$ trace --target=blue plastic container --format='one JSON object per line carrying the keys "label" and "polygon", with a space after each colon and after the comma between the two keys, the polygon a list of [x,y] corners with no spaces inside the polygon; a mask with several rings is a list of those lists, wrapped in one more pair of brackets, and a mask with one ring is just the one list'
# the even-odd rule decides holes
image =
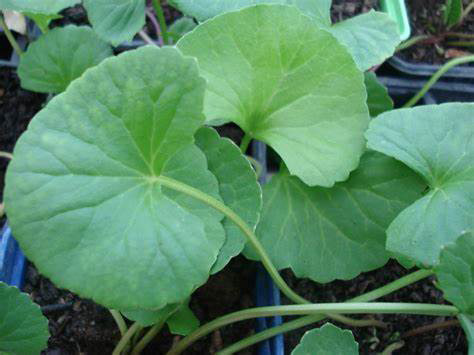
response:
{"label": "blue plastic container", "polygon": [[10,229],[6,223],[0,232],[0,281],[4,282],[12,286],[15,286],[21,289],[23,285],[25,268],[26,260],[17,242],[13,237]]}

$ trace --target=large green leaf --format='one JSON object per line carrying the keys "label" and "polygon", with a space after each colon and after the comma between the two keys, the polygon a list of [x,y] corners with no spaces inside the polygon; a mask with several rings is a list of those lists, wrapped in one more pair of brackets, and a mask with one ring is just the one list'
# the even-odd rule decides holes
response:
{"label": "large green leaf", "polygon": [[358,355],[358,344],[355,340],[351,331],[347,330],[343,330],[329,323],[327,323],[320,328],[319,328],[306,332],[297,347],[292,351],[291,355],[308,355],[312,354],[323,355]]}
{"label": "large green leaf", "polygon": [[233,121],[252,137],[268,144],[282,157],[292,174],[296,175],[309,185],[331,186],[337,181],[345,180],[351,170],[356,168],[365,144],[363,137],[369,119],[362,73],[357,70],[353,60],[342,45],[326,31],[319,29],[309,18],[293,7],[278,5],[259,5],[224,14],[203,23],[179,41],[178,46],[183,53],[197,58],[202,75],[208,80],[204,111],[208,122],[219,120]]}
{"label": "large green leaf", "polygon": [[[385,250],[385,230],[400,211],[420,197],[425,187],[421,180],[409,169],[395,160],[375,152],[368,152],[362,157],[360,167],[352,173],[348,181],[336,184],[333,188],[308,187],[297,178],[283,172],[273,177],[269,183],[264,186],[264,204],[261,218],[256,233],[271,259],[278,269],[291,268],[298,277],[307,277],[318,282],[329,282],[335,279],[350,279],[362,272],[383,266],[390,256]],[[258,259],[251,249],[247,247],[245,255]]]}
{"label": "large green leaf", "polygon": [[21,12],[26,12],[44,14],[55,14],[65,8],[73,6],[81,1],[79,0],[0,0],[0,9],[6,9],[13,10]]}
{"label": "large green leaf", "polygon": [[435,269],[436,275],[439,281],[439,287],[443,290],[444,298],[451,302],[459,309],[463,312],[474,316],[474,233],[466,233],[457,239],[455,243],[449,245],[442,249],[440,256],[440,260],[439,264]]}
{"label": "large green leaf", "polygon": [[27,51],[21,56],[18,71],[21,80],[21,84],[23,88],[33,91],[49,93],[59,93],[65,90],[71,82],[82,75],[85,70],[96,65],[106,58],[113,54],[112,49],[109,44],[101,40],[90,27],[78,27],[72,25],[60,28],[56,28],[43,35],[29,46]]}
{"label": "large green leaf", "polygon": [[388,230],[387,248],[391,251],[412,259],[421,265],[430,266],[437,264],[440,251],[444,246],[456,240],[459,235],[474,227],[474,104],[454,104],[432,105],[386,112],[371,122],[367,135],[369,147],[400,160],[423,176],[430,187],[430,191],[423,197],[407,208],[393,221]]}
{"label": "large green leaf", "polygon": [[393,55],[395,48],[400,42],[400,35],[398,29],[397,23],[386,14],[381,12],[371,11],[371,12],[359,15],[331,26],[330,31],[339,41],[345,45],[354,58],[360,70],[364,71],[383,62],[384,60]]}
{"label": "large green leaf", "polygon": [[87,11],[89,19],[94,29],[100,37],[116,46],[125,41],[130,41],[142,29],[145,24],[145,0],[84,0],[84,6]]}
{"label": "large green leaf", "polygon": [[170,3],[184,13],[201,21],[206,20],[226,12],[234,11],[249,6],[259,4],[270,4],[293,5],[297,7],[307,15],[315,19],[319,23],[329,26],[331,23],[330,14],[331,0],[236,0],[171,0]]}
{"label": "large green leaf", "polygon": [[[220,138],[216,131],[211,128],[201,128],[196,135],[196,144],[205,154],[207,158],[209,170],[215,175],[219,183],[219,191],[225,204],[244,220],[251,229],[255,227],[258,221],[262,201],[260,184],[258,184],[256,175],[252,167],[247,158],[243,156],[238,147],[231,140],[224,138]],[[213,273],[220,271],[228,262],[233,257],[239,254],[244,247],[246,241],[246,237],[238,227],[227,218],[222,222],[226,231],[226,241],[221,250],[215,265],[212,270]]]}
{"label": "large green leaf", "polygon": [[39,307],[31,301],[27,294],[21,293],[18,288],[9,286],[0,281],[0,353],[28,355],[38,355],[46,346],[49,335],[47,319],[43,316]]}
{"label": "large green leaf", "polygon": [[14,158],[7,171],[5,198],[7,213],[14,233],[25,253],[45,275],[58,285],[114,309],[159,309],[169,304],[182,302],[197,287],[206,281],[225,238],[225,232],[220,222],[223,216],[182,191],[192,187],[219,199],[217,179],[207,169],[206,157],[193,143],[195,131],[203,124],[202,106],[205,82],[198,74],[198,67],[192,58],[185,58],[174,48],[159,49],[149,46],[107,59],[72,83],[66,91],[52,100],[33,120],[15,147]]}
{"label": "large green leaf", "polygon": [[365,83],[367,91],[367,103],[371,117],[375,117],[384,112],[392,110],[394,106],[393,101],[389,95],[386,87],[381,84],[378,80],[376,75],[372,72],[365,72]]}

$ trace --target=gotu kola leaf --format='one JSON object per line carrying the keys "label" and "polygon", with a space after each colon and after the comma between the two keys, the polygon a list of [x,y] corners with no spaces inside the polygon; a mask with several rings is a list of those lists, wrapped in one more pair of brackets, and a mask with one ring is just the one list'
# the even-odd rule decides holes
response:
{"label": "gotu kola leaf", "polygon": [[174,48],[145,47],[106,60],[88,71],[62,94],[53,99],[33,120],[15,147],[14,158],[7,171],[5,196],[6,210],[14,233],[26,255],[33,261],[40,271],[58,285],[114,309],[159,309],[169,304],[180,303],[197,287],[206,281],[226,236],[221,223],[223,216],[198,200],[191,197],[190,190],[219,198],[217,180],[208,169],[205,156],[193,143],[195,131],[203,124],[202,106],[205,82],[199,75],[196,63],[192,58],[185,58]]}
{"label": "gotu kola leaf", "polygon": [[372,121],[366,135],[369,148],[379,151],[403,162],[421,175],[430,187],[429,192],[399,214],[387,230],[387,249],[395,253],[410,258],[420,265],[429,267],[437,265],[440,251],[444,246],[456,240],[460,234],[474,227],[474,104],[464,104],[454,104],[433,105],[390,111],[379,116]]}
{"label": "gotu kola leaf", "polygon": [[367,91],[367,103],[371,117],[375,117],[384,112],[389,111],[393,109],[393,101],[389,95],[386,87],[379,82],[375,73],[369,72],[365,72],[365,84]]}
{"label": "gotu kola leaf", "polygon": [[43,316],[39,307],[31,301],[27,294],[21,293],[19,289],[0,282],[0,353],[30,355],[38,355],[46,346],[49,335],[48,330],[48,320]]}
{"label": "gotu kola leaf", "polygon": [[326,31],[319,28],[295,7],[278,5],[257,5],[221,15],[203,23],[178,42],[178,48],[185,54],[197,58],[201,74],[208,80],[204,111],[208,122],[233,121],[252,137],[268,144],[282,157],[292,174],[296,175],[309,185],[331,186],[337,181],[345,180],[351,170],[356,168],[365,145],[363,133],[367,127],[369,118],[363,77],[345,48]]}
{"label": "gotu kola leaf", "polygon": [[452,244],[450,244],[441,250],[439,264],[435,269],[436,275],[439,281],[439,287],[443,290],[444,298],[451,302],[462,312],[467,314],[474,315],[474,233],[466,233],[461,236]]}
{"label": "gotu kola leaf", "polygon": [[41,14],[56,14],[60,11],[68,7],[74,6],[76,4],[80,2],[80,0],[40,0],[42,1],[34,0],[0,0],[0,9],[7,9],[21,12],[25,12]]}
{"label": "gotu kola leaf", "polygon": [[[353,172],[346,182],[338,183],[333,188],[309,187],[296,178],[284,171],[273,177],[268,184],[264,186],[264,202],[261,219],[257,227],[256,234],[278,269],[291,268],[298,277],[306,277],[318,282],[329,282],[335,279],[352,279],[360,273],[377,268],[385,264],[390,256],[385,249],[385,230],[398,213],[421,196],[426,185],[409,169],[395,160],[375,152],[366,152],[362,158],[359,168]],[[258,258],[250,248],[245,254],[253,259]]]}
{"label": "gotu kola leaf", "polygon": [[82,75],[85,70],[98,64],[104,59],[112,55],[112,49],[109,44],[103,41],[94,33],[90,27],[83,26],[81,27],[71,25],[60,28],[56,28],[43,35],[29,46],[26,52],[21,56],[18,71],[22,87],[32,91],[47,93],[59,93],[65,90],[70,83],[77,78]]}
{"label": "gotu kola leaf", "polygon": [[[214,129],[203,127],[196,134],[196,144],[204,153],[208,161],[208,168],[217,178],[219,185],[219,191],[224,203],[245,221],[250,228],[255,228],[258,221],[262,201],[260,196],[262,195],[260,185],[258,184],[256,175],[248,160],[241,153],[239,148],[231,141],[225,138],[220,138]],[[246,239],[242,231],[232,222],[227,218],[222,222],[226,232],[226,240],[218,256],[216,263],[213,267],[212,272],[214,273],[222,269],[228,262],[233,257],[237,255],[243,250]]]}
{"label": "gotu kola leaf", "polygon": [[323,355],[358,355],[358,344],[355,340],[351,331],[347,330],[343,330],[329,323],[327,323],[320,328],[311,330],[305,333],[297,347],[292,351],[291,355],[308,355],[312,354]]}
{"label": "gotu kola leaf", "polygon": [[84,7],[86,8],[88,16],[93,28],[101,38],[111,43],[115,46],[125,41],[130,41],[142,28],[145,24],[145,0],[84,0]]}

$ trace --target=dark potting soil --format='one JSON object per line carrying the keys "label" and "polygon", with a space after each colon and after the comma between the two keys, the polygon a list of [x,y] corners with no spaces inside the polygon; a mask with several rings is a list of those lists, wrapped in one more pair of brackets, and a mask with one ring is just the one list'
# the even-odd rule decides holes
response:
{"label": "dark potting soil", "polygon": [[331,17],[333,24],[341,21],[369,11],[372,9],[377,9],[379,0],[333,0],[331,10]]}
{"label": "dark potting soil", "polygon": [[[464,39],[453,37],[446,38],[444,35],[447,31],[452,32],[468,34],[474,34],[474,10],[469,13],[461,24],[449,29],[444,25],[442,8],[446,1],[444,0],[407,0],[407,6],[409,14],[412,36],[421,35],[429,35],[433,37],[402,51],[397,55],[410,62],[419,63],[442,64],[456,57],[472,54],[468,47],[458,47],[449,45],[448,42],[461,41]],[[463,0],[464,8],[473,1],[469,0]]]}
{"label": "dark potting soil", "polygon": [[[350,328],[345,325],[334,323],[339,326],[353,331],[355,339],[359,344],[360,354],[369,355],[379,354],[391,344],[403,341],[404,345],[392,354],[451,355],[461,355],[467,353],[467,344],[465,336],[461,327],[457,326],[427,332],[417,333],[412,331],[426,325],[445,322],[454,319],[447,317],[437,317],[406,315],[373,315],[372,318],[385,322],[388,326],[385,329],[371,327],[367,328]],[[302,296],[314,302],[340,302],[360,295],[387,284],[409,273],[411,273],[394,261],[390,261],[387,265],[375,271],[364,273],[349,281],[335,281],[328,284],[318,284],[306,279],[298,279],[288,270],[284,270],[284,278],[295,291]],[[379,299],[380,302],[405,302],[445,304],[441,291],[435,287],[434,278],[430,277]],[[286,334],[285,339],[285,346],[288,354],[298,344],[304,332],[322,325],[322,323],[317,323]],[[370,316],[364,317],[355,316],[352,318],[370,318]],[[285,298],[282,302],[288,302]]]}

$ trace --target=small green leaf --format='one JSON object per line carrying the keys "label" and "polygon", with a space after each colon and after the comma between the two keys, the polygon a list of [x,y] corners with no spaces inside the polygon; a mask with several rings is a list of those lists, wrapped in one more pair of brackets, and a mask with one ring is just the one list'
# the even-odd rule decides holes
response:
{"label": "small green leaf", "polygon": [[139,309],[137,310],[121,311],[122,314],[128,319],[138,323],[143,327],[147,327],[164,322],[175,312],[180,308],[181,304],[173,304],[165,307],[156,311]]}
{"label": "small green leaf", "polygon": [[175,42],[176,42],[184,35],[194,29],[197,25],[193,19],[188,17],[182,17],[178,19],[168,28],[168,32],[172,37]]}
{"label": "small green leaf", "polygon": [[[262,201],[262,192],[255,173],[247,158],[241,154],[240,150],[231,140],[224,138],[220,138],[215,129],[203,127],[196,133],[196,145],[203,151],[207,158],[209,170],[216,176],[219,184],[219,191],[224,203],[245,221],[249,227],[254,228],[258,222]],[[226,218],[223,222],[226,233],[226,240],[220,252],[217,260],[212,270],[213,273],[220,271],[229,261],[233,257],[239,254],[243,249],[246,241],[246,237],[238,227],[233,222]]]}
{"label": "small green leaf", "polygon": [[33,20],[43,33],[45,33],[49,31],[49,25],[52,20],[58,19],[62,18],[62,16],[57,14],[45,14],[28,12],[24,12],[24,14]]}
{"label": "small green leaf", "polygon": [[65,92],[55,98],[33,119],[15,147],[14,158],[7,171],[5,195],[6,208],[13,231],[25,253],[41,272],[56,284],[113,309],[159,309],[169,304],[180,303],[206,281],[225,239],[225,232],[221,223],[224,216],[185,192],[192,188],[219,199],[217,180],[207,168],[206,156],[193,144],[195,131],[205,122],[202,110],[205,82],[199,75],[196,60],[184,57],[176,49],[147,46],[105,60],[73,82]]}
{"label": "small green leaf", "polygon": [[[335,279],[351,279],[362,272],[371,270],[384,265],[390,256],[385,250],[385,230],[400,211],[419,198],[426,185],[409,169],[395,160],[375,152],[367,152],[362,158],[359,168],[352,173],[348,181],[336,184],[333,188],[308,187],[298,179],[283,172],[273,177],[269,183],[264,186],[264,204],[261,218],[256,233],[271,259],[278,269],[291,268],[298,277],[306,277],[321,283],[329,282]],[[248,247],[245,254],[255,260],[258,256]]]}
{"label": "small green leaf", "polygon": [[297,176],[309,185],[332,186],[335,182],[347,179],[350,172],[356,168],[365,145],[363,135],[369,120],[363,75],[356,67],[353,60],[342,45],[326,31],[319,28],[295,7],[278,5],[257,5],[221,15],[203,23],[178,42],[178,48],[185,54],[197,58],[202,75],[208,80],[204,111],[208,122],[223,121],[233,121],[252,137],[268,144],[282,157],[292,174]]}
{"label": "small green leaf", "polygon": [[387,231],[387,249],[410,258],[419,264],[430,267],[438,263],[439,253],[444,246],[456,240],[461,233],[474,228],[474,134],[474,104],[453,104],[433,105],[397,110],[384,113],[372,121],[366,135],[369,148],[376,150],[400,160],[424,177],[430,187],[430,192],[403,211],[392,223]]}
{"label": "small green leaf", "polygon": [[344,44],[352,55],[360,70],[365,71],[376,65],[381,64],[384,60],[393,55],[396,46],[401,42],[397,24],[391,17],[384,13],[375,11],[356,16],[347,20],[337,23],[330,27],[330,31],[340,42]]}
{"label": "small green leaf", "polygon": [[436,275],[439,281],[439,287],[443,290],[444,298],[451,302],[461,311],[474,316],[474,233],[466,233],[457,239],[454,244],[449,244],[441,250],[439,264],[435,269]]}
{"label": "small green leaf", "polygon": [[25,12],[41,14],[56,14],[65,8],[73,6],[81,1],[79,0],[17,0],[0,0],[0,9],[7,9],[21,12]]}
{"label": "small green leaf", "polygon": [[39,307],[31,301],[27,294],[23,293],[16,287],[12,287],[0,282],[0,353],[30,355],[37,355],[46,347],[49,336],[47,319],[43,316]]}
{"label": "small green leaf", "polygon": [[468,355],[474,355],[474,324],[472,320],[467,316],[463,314],[459,314],[458,318],[466,336],[468,341]]}
{"label": "small green leaf", "polygon": [[393,101],[389,95],[386,87],[381,84],[378,80],[376,75],[372,72],[365,72],[365,84],[367,91],[367,103],[371,117],[375,117],[384,112],[389,111],[393,109]]}
{"label": "small green leaf", "polygon": [[48,93],[59,93],[65,90],[72,81],[79,77],[89,68],[97,65],[104,59],[112,55],[112,49],[109,44],[99,39],[90,27],[79,27],[71,25],[69,26],[56,28],[46,33],[30,45],[25,53],[21,56],[18,71],[22,87],[32,91]]}
{"label": "small green leaf", "polygon": [[171,333],[179,335],[186,336],[195,330],[199,327],[200,323],[199,321],[186,303],[181,306],[167,321],[168,326]]}
{"label": "small green leaf", "polygon": [[292,351],[291,355],[309,355],[313,354],[322,355],[358,355],[358,344],[355,340],[351,331],[347,330],[343,330],[329,323],[327,323],[320,328],[314,329],[305,333],[297,347]]}
{"label": "small green leaf", "polygon": [[142,29],[145,24],[145,0],[84,0],[84,6],[87,10],[88,16],[93,28],[101,38],[111,43],[116,46],[125,41],[130,41]]}
{"label": "small green leaf", "polygon": [[463,5],[462,0],[446,0],[446,2],[443,9],[443,18],[445,25],[449,27],[453,26],[457,24],[461,21],[462,17],[463,9]]}
{"label": "small green leaf", "polygon": [[270,4],[293,5],[300,9],[305,14],[313,18],[319,23],[329,26],[331,23],[330,14],[331,0],[236,0],[221,0],[217,1],[213,0],[171,0],[171,4],[185,14],[195,18],[200,21],[204,21],[211,18],[224,13],[234,11],[246,7],[263,3]]}

